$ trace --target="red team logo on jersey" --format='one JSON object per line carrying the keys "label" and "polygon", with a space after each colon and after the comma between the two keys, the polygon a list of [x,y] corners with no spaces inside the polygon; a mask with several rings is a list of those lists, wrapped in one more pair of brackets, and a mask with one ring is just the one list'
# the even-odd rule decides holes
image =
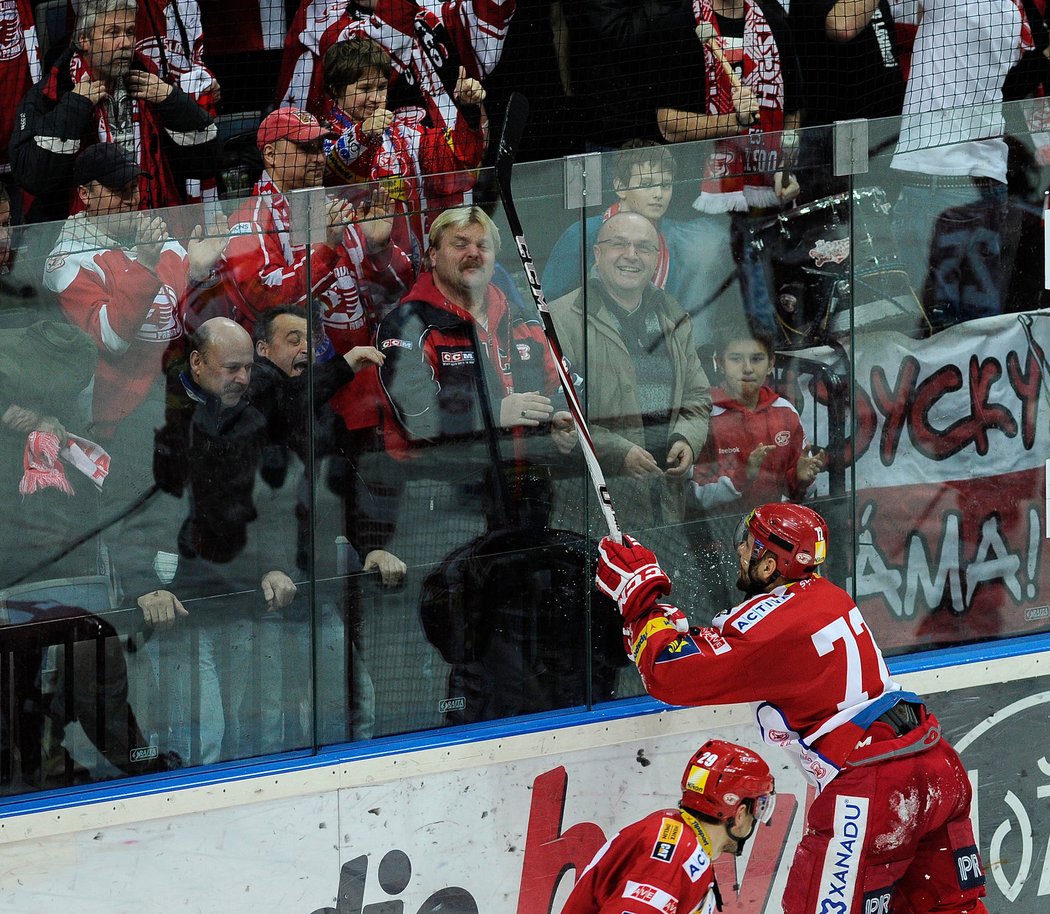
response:
{"label": "red team logo on jersey", "polygon": [[157,294],[151,309],[136,335],[138,339],[150,342],[166,342],[177,339],[182,335],[182,329],[178,314],[176,293],[170,285],[163,284]]}
{"label": "red team logo on jersey", "polygon": [[0,61],[8,61],[17,59],[23,53],[24,45],[17,7],[14,0],[0,0]]}

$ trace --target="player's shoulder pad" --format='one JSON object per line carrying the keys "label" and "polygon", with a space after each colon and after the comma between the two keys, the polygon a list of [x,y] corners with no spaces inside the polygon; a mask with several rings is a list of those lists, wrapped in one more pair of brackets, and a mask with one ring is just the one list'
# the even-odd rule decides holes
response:
{"label": "player's shoulder pad", "polygon": [[690,839],[695,837],[690,829],[682,819],[679,811],[675,809],[666,809],[652,814],[646,819],[644,840],[646,841],[649,860],[671,864],[677,853],[686,851],[690,844]]}

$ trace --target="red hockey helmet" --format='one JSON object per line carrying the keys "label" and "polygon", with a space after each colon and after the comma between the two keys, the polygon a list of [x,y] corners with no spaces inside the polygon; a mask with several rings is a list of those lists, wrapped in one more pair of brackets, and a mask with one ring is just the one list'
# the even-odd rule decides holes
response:
{"label": "red hockey helmet", "polygon": [[708,740],[692,757],[683,772],[681,806],[724,823],[733,818],[740,803],[752,800],[752,812],[757,820],[764,823],[769,821],[772,815],[775,796],[773,777],[766,762],[756,754],[744,747],[724,740]]}
{"label": "red hockey helmet", "polygon": [[798,579],[826,560],[828,527],[823,518],[811,508],[793,503],[784,502],[766,504],[755,508],[740,524],[734,546],[744,541],[749,531],[755,539],[755,549],[752,555],[752,562],[758,562],[767,550],[776,557],[778,574],[787,579]]}

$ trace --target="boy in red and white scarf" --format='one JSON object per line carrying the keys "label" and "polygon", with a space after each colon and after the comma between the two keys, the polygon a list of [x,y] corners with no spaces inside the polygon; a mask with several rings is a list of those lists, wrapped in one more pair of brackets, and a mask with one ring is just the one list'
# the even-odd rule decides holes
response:
{"label": "boy in red and white scarf", "polygon": [[455,92],[457,111],[453,129],[426,126],[422,108],[388,110],[388,89],[392,66],[384,47],[368,38],[358,37],[334,44],[324,56],[325,85],[330,99],[327,119],[340,135],[326,142],[328,175],[326,183],[335,184],[381,181],[399,213],[394,225],[394,239],[419,269],[427,244],[426,234],[437,215],[449,207],[463,204],[474,183],[485,145],[484,90],[478,80],[467,77],[462,67]]}
{"label": "boy in red and white scarf", "polygon": [[417,105],[425,109],[429,126],[454,128],[456,120],[456,90],[461,66],[469,78],[482,79],[489,75],[498,62],[517,0],[446,0],[435,13],[436,4],[418,4],[412,0],[354,0],[344,5],[323,0],[303,0],[288,35],[278,88],[279,104],[300,107],[324,117],[324,88],[320,62],[334,43],[358,36],[369,37],[381,44],[392,58],[395,107]]}

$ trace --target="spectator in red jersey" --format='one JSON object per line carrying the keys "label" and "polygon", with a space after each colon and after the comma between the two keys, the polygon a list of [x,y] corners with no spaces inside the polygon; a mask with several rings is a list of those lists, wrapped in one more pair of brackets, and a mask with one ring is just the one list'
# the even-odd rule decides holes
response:
{"label": "spectator in red jersey", "polygon": [[455,93],[457,117],[451,130],[425,125],[422,108],[388,110],[388,91],[392,68],[390,57],[381,44],[363,36],[335,43],[324,56],[324,78],[330,106],[325,117],[341,135],[326,143],[329,183],[344,184],[359,181],[381,181],[394,201],[398,215],[393,232],[398,245],[409,254],[418,269],[426,244],[426,233],[438,212],[462,202],[475,181],[475,175],[461,173],[479,167],[485,143],[482,103],[486,94],[479,81],[466,76],[465,68],[461,67]]}
{"label": "spectator in red jersey", "polygon": [[749,509],[758,504],[782,499],[801,500],[823,466],[823,452],[812,453],[795,407],[766,383],[774,363],[773,340],[761,330],[730,328],[722,332],[716,344],[715,361],[723,376],[723,386],[713,388],[709,435],[693,468],[691,488],[697,504],[706,511]]}
{"label": "spectator in red jersey", "polygon": [[670,704],[699,706],[752,702],[762,739],[791,753],[817,795],[810,807],[783,894],[784,914],[833,910],[845,912],[904,910],[918,914],[984,914],[985,878],[971,823],[972,787],[965,766],[920,697],[892,681],[873,634],[850,595],[817,573],[827,554],[829,531],[824,518],[806,506],[780,503],[758,506],[741,522],[734,537],[743,602],[719,614],[711,627],[692,628],[678,608],[658,601],[671,592],[671,582],[652,552],[627,535],[621,545],[607,537],[601,543],[596,586],[617,602],[625,624],[625,642],[649,694]]}
{"label": "spectator in red jersey", "polygon": [[707,740],[689,760],[681,780],[682,797],[676,809],[661,809],[622,829],[606,843],[591,863],[581,872],[561,914],[650,914],[654,911],[713,912],[723,907],[712,864],[726,851],[739,856],[759,823],[769,823],[775,806],[774,779],[766,762],[743,746],[718,739]]}
{"label": "spectator in red jersey", "polygon": [[237,320],[251,332],[257,315],[270,308],[290,304],[316,308],[320,320],[315,330],[318,352],[323,356],[342,355],[355,346],[369,344],[372,332],[371,303],[381,297],[395,301],[410,285],[414,274],[407,256],[390,241],[392,221],[388,216],[389,199],[379,192],[366,218],[357,223],[358,212],[352,203],[338,198],[325,202],[327,234],[307,244],[292,240],[293,216],[288,194],[321,186],[325,167],[324,130],[314,116],[294,108],[279,108],[266,117],[258,129],[257,138],[265,169],[251,196],[230,219],[232,237],[220,267],[222,290]]}
{"label": "spectator in red jersey", "polygon": [[1,0],[0,5],[0,96],[4,101],[0,108],[0,172],[9,172],[8,144],[12,133],[18,100],[22,99],[34,83],[38,82],[41,77],[40,55],[35,26],[33,8],[29,0]]}
{"label": "spectator in red jersey", "polygon": [[735,525],[741,512],[768,501],[803,500],[825,462],[823,452],[809,445],[796,408],[767,384],[774,362],[773,341],[767,332],[731,325],[716,337],[715,359],[723,378],[722,385],[712,389],[712,407],[708,435],[687,483],[687,514],[698,514],[703,523],[689,526],[693,557],[701,570],[696,598],[709,618],[732,601],[736,559],[726,542],[725,524]]}
{"label": "spectator in red jersey", "polygon": [[161,218],[140,213],[140,169],[130,154],[116,143],[100,143],[88,147],[77,157],[72,176],[82,211],[68,218],[46,264],[44,284],[58,295],[60,305],[68,319],[92,336],[102,357],[95,377],[92,432],[100,440],[111,438],[118,423],[143,403],[151,386],[160,378],[161,358],[166,348],[184,334],[180,303],[189,283],[208,276],[221,251],[222,239],[191,239],[186,248],[170,238]]}
{"label": "spectator in red jersey", "polygon": [[10,150],[15,179],[34,199],[27,211],[27,221],[57,220],[81,209],[83,205],[71,180],[74,162],[80,149],[101,142],[118,143],[140,165],[138,209],[176,206],[185,202],[184,186],[179,183],[178,174],[205,173],[211,168],[216,130],[210,114],[180,88],[162,79],[149,61],[135,53],[136,0],[87,0],[80,6],[72,47],[60,56],[48,75],[28,92],[19,107]]}
{"label": "spectator in red jersey", "polygon": [[184,334],[182,303],[188,286],[210,274],[225,239],[193,237],[185,247],[170,238],[165,223],[158,216],[139,212],[139,166],[128,152],[115,143],[98,143],[87,147],[77,158],[72,175],[83,210],[67,219],[45,265],[44,284],[55,294],[68,320],[87,333],[100,353],[93,386],[92,419],[86,433],[105,448],[113,459],[103,492],[105,538],[125,583],[145,575],[144,589],[158,585],[158,557],[167,544],[163,531],[172,507],[153,492],[152,443],[154,429],[163,424],[164,404],[163,365],[171,347],[181,345]]}

